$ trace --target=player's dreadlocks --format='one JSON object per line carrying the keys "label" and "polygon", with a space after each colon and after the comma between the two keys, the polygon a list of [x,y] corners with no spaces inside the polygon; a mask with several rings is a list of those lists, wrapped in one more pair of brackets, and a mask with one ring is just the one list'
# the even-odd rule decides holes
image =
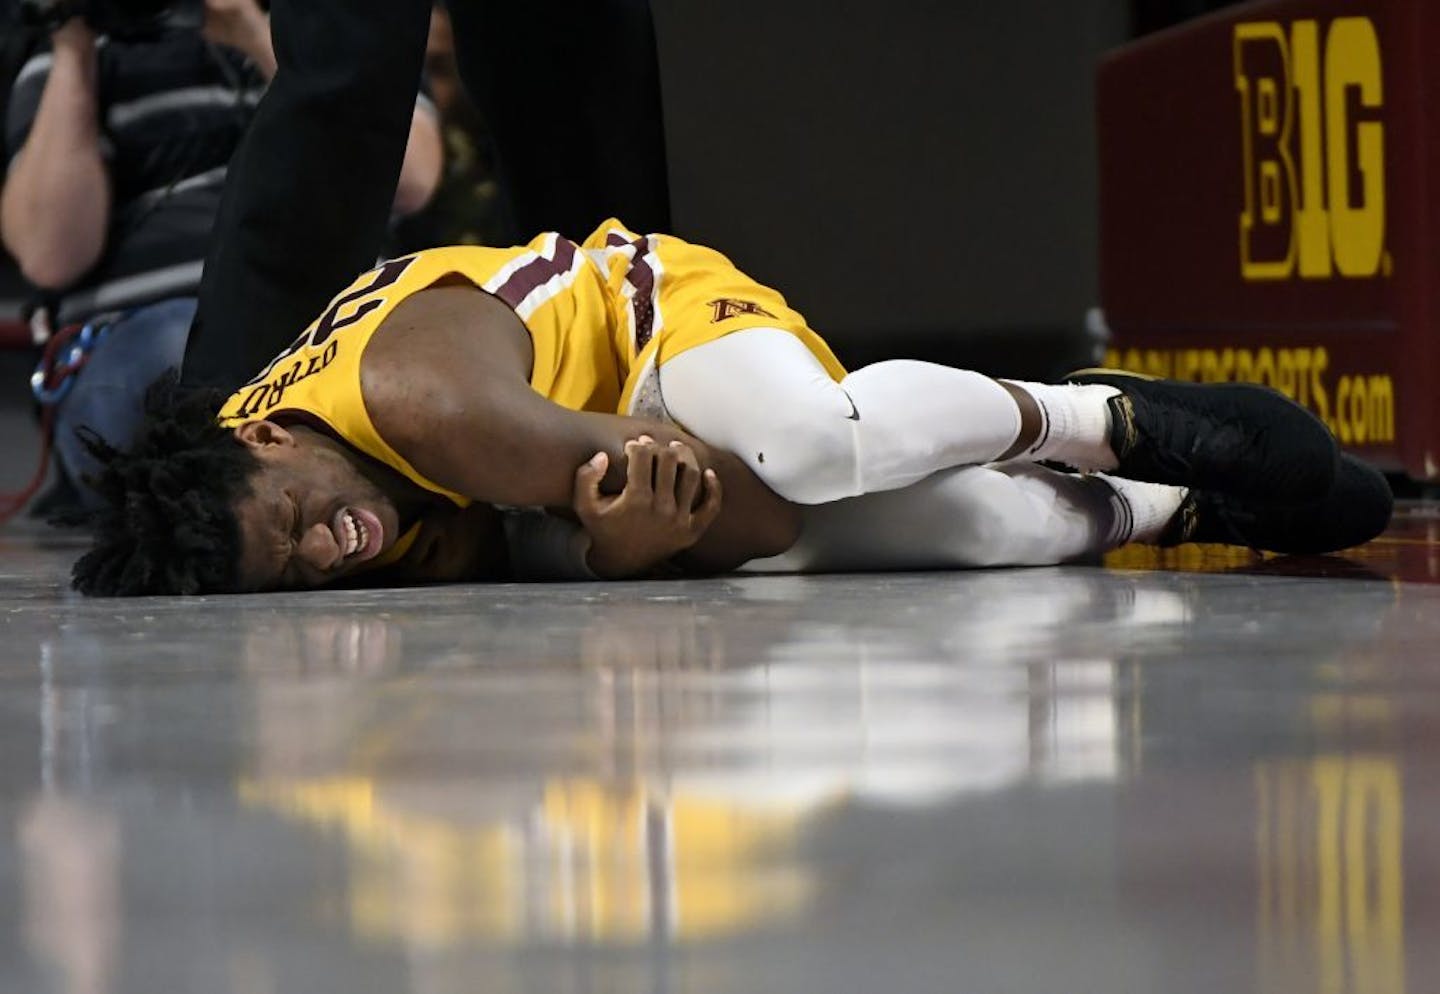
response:
{"label": "player's dreadlocks", "polygon": [[89,481],[104,501],[103,508],[88,518],[94,533],[93,546],[73,567],[73,587],[88,595],[115,596],[228,592],[238,587],[239,527],[232,507],[235,500],[249,492],[249,479],[260,463],[215,420],[225,396],[221,391],[182,388],[172,372],[148,388],[145,401],[146,421],[131,449],[121,452],[87,429],[82,440],[104,466],[98,478]]}

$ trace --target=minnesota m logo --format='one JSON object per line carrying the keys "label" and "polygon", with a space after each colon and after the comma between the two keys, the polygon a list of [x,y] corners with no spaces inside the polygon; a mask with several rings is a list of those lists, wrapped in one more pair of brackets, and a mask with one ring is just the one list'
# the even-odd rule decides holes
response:
{"label": "minnesota m logo", "polygon": [[712,324],[736,317],[746,315],[759,315],[773,319],[775,316],[758,305],[752,302],[729,298],[720,298],[706,302],[713,308]]}

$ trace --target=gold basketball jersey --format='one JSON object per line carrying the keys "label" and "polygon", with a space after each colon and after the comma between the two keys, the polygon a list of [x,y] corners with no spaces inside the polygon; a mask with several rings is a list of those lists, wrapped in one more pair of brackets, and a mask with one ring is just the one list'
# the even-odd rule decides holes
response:
{"label": "gold basketball jersey", "polygon": [[367,343],[402,299],[457,275],[512,307],[533,340],[532,388],[547,398],[569,409],[663,417],[657,370],[666,359],[736,331],[759,326],[781,328],[799,337],[838,382],[846,372],[827,346],[777,292],[743,275],[722,253],[666,235],[638,235],[611,218],[579,245],[555,233],[542,234],[523,247],[451,247],[428,250],[388,261],[358,277],[299,338],[225,403],[218,417],[228,427],[256,419],[275,418],[316,422],[362,453],[395,470],[419,486],[465,507],[469,499],[424,477],[379,435],[366,409],[361,390],[360,363]]}

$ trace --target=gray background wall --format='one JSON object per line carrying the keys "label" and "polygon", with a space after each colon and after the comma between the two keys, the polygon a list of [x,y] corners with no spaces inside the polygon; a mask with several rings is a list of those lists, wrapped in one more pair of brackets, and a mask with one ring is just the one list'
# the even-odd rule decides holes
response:
{"label": "gray background wall", "polygon": [[756,277],[780,287],[852,364],[889,354],[922,354],[980,365],[1065,365],[1055,350],[1082,350],[1083,313],[1097,301],[1094,76],[1098,56],[1130,36],[1129,0],[844,0],[827,4],[781,0],[655,0],[674,214],[678,233],[720,247]]}

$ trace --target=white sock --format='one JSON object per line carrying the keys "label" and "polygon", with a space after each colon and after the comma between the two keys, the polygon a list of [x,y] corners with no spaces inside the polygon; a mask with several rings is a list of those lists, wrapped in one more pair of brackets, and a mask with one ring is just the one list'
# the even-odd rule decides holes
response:
{"label": "white sock", "polygon": [[1101,384],[1070,384],[1054,385],[1006,380],[1008,384],[1021,388],[1035,400],[1041,412],[1042,424],[1037,441],[1019,457],[1031,461],[1051,460],[1083,470],[1114,469],[1118,463],[1109,443],[1110,417],[1107,400],[1121,392],[1116,388]]}
{"label": "white sock", "polygon": [[1132,542],[1155,544],[1182,504],[1188,492],[1186,488],[1130,480],[1096,473],[1095,478],[1103,480],[1116,494],[1114,525],[1107,539],[1107,546],[1113,548]]}

